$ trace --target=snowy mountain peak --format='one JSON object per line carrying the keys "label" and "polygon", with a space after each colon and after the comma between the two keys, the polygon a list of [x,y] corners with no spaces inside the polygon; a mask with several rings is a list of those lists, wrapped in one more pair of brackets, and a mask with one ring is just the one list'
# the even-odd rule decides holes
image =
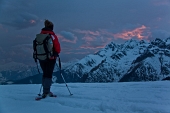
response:
{"label": "snowy mountain peak", "polygon": [[[94,54],[89,55],[82,59],[74,65],[65,69],[63,69],[63,72],[68,74],[65,74],[66,78],[67,78],[67,76],[75,78],[77,76],[77,80],[84,79],[85,82],[100,82],[121,81],[143,81],[152,80],[160,80],[166,77],[170,74],[170,51],[168,45],[165,43],[168,43],[169,39],[163,40],[157,38],[151,42],[150,43],[144,40],[139,40],[141,41],[131,39],[127,41],[123,44],[119,45],[112,42],[105,46],[105,48],[101,49],[101,50]],[[142,71],[145,70],[144,73],[139,73],[139,71]],[[145,76],[145,79],[140,77],[141,76]]]}

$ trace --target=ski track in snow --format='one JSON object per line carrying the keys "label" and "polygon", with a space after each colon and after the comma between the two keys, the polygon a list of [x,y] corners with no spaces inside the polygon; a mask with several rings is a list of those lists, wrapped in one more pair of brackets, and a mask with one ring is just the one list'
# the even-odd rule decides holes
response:
{"label": "ski track in snow", "polygon": [[52,97],[48,97],[39,101],[35,101],[35,98],[39,92],[41,84],[21,85],[0,85],[0,113],[170,113],[170,81],[158,81],[156,82],[133,82],[111,83],[68,83],[68,87],[73,94],[73,96],[70,96],[65,84],[52,84],[52,93],[57,94],[57,98]]}

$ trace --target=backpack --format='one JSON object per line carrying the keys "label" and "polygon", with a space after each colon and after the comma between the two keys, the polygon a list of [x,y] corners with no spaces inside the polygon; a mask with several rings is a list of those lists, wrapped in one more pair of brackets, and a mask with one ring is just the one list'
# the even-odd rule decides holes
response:
{"label": "backpack", "polygon": [[40,60],[44,60],[48,59],[53,56],[53,42],[50,34],[37,34],[35,40],[33,40],[33,47],[34,51],[33,53],[33,57],[35,60],[36,62],[38,58],[39,61]]}

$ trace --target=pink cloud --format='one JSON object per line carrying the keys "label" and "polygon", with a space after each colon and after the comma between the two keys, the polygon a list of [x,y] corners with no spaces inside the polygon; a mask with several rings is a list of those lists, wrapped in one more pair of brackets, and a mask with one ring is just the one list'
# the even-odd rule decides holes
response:
{"label": "pink cloud", "polygon": [[109,42],[113,40],[114,39],[108,36],[107,36],[103,36],[107,34],[108,35],[109,33],[110,32],[106,32],[103,30],[96,31],[84,30],[77,29],[75,30],[74,31],[81,34],[85,34],[84,35],[82,39],[84,42],[85,43],[81,45],[80,48],[85,49],[90,49],[92,50],[101,48],[105,47],[105,45],[109,43]]}
{"label": "pink cloud", "polygon": [[112,36],[113,38],[114,34],[110,32],[109,32],[106,30],[105,29],[101,29],[98,31],[83,30],[75,29],[77,30],[73,30],[76,32],[82,34],[84,34],[84,36],[85,37],[81,38],[87,42],[91,42],[94,41],[99,40],[100,37],[100,40],[105,41],[108,39],[110,40]]}
{"label": "pink cloud", "polygon": [[150,30],[149,32],[149,27],[144,26],[146,25],[140,25],[142,26],[129,30],[125,30],[122,32],[115,33],[108,31],[110,30],[104,29],[99,29],[98,31],[82,30],[77,29],[75,30],[74,31],[81,34],[85,34],[84,35],[82,39],[84,42],[85,43],[81,45],[80,48],[87,49],[97,49],[105,47],[105,45],[106,45],[112,41],[119,38],[119,39],[128,40],[132,38],[136,38],[140,40],[145,39],[147,40],[151,34]]}
{"label": "pink cloud", "polygon": [[84,36],[82,39],[88,42],[91,42],[96,40],[97,38],[93,36]]}
{"label": "pink cloud", "polygon": [[36,22],[36,20],[30,20],[31,25],[32,24],[35,24]]}
{"label": "pink cloud", "polygon": [[132,30],[124,30],[124,31],[120,33],[116,33],[108,32],[107,30],[103,29],[100,30],[100,31],[102,35],[106,35],[107,37],[122,38],[120,39],[128,40],[134,37],[136,37],[141,40],[144,39],[148,39],[149,35],[150,37],[150,32],[148,32],[149,27],[148,29],[147,27],[143,25],[140,27],[136,28]]}

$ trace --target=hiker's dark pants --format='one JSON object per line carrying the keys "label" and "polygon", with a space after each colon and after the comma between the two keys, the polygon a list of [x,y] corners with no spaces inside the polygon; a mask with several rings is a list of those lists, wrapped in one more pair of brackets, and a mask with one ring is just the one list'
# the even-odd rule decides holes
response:
{"label": "hiker's dark pants", "polygon": [[43,89],[43,93],[47,93],[46,94],[50,92],[50,88],[52,83],[52,76],[56,61],[56,59],[50,60],[52,59],[48,59],[43,61],[39,60],[40,64],[41,67],[43,72],[42,83]]}

